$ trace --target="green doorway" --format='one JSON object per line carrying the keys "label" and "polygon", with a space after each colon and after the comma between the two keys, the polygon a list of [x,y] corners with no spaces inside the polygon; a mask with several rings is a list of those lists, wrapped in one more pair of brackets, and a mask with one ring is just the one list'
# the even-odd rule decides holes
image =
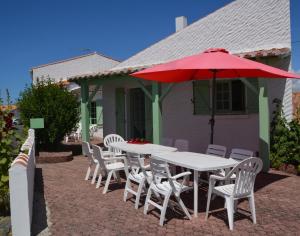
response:
{"label": "green doorway", "polygon": [[152,141],[152,110],[151,101],[147,98],[141,88],[134,88],[129,90],[129,108],[130,114],[129,137],[132,138],[143,138]]}

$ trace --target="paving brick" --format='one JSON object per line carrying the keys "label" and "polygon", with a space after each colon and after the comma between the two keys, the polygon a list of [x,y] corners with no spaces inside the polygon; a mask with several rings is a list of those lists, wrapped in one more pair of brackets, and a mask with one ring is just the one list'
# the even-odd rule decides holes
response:
{"label": "paving brick", "polygon": [[[206,202],[206,188],[199,188],[199,218],[189,220],[168,208],[167,215],[167,222],[163,227],[159,227],[159,212],[151,211],[144,216],[142,206],[136,211],[132,201],[123,202],[124,178],[122,185],[114,184],[106,195],[102,195],[102,188],[98,189],[88,181],[84,181],[88,163],[84,156],[74,156],[73,160],[69,162],[52,164],[38,164],[37,168],[41,169],[44,186],[44,197],[51,212],[50,219],[52,223],[49,227],[52,235],[272,235],[297,235],[300,231],[300,177],[272,170],[267,174],[260,174],[257,179],[255,189],[255,197],[257,216],[257,225],[253,225],[250,217],[248,201],[241,201],[238,206],[238,213],[235,217],[234,232],[229,231],[226,211],[222,208],[224,204],[222,198],[217,198],[211,203],[211,207],[214,211],[209,217],[208,221],[204,221]],[[193,190],[183,197],[186,206],[192,210],[193,204]]]}

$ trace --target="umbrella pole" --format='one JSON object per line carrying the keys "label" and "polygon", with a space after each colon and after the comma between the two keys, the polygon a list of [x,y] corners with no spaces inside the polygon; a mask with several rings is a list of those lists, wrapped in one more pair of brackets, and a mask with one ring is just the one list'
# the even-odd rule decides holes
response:
{"label": "umbrella pole", "polygon": [[216,93],[215,95],[216,91],[216,76],[217,70],[212,70],[213,74],[212,89],[212,104],[211,117],[210,121],[211,129],[210,144],[213,144],[214,142],[214,133],[215,117],[215,107]]}

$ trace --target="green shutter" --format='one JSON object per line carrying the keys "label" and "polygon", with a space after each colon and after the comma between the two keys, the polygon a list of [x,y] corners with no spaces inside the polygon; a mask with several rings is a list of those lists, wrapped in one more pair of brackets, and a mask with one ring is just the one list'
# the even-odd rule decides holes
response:
{"label": "green shutter", "polygon": [[124,88],[116,88],[115,95],[116,93],[116,133],[122,136],[123,137],[125,137],[125,92]]}
{"label": "green shutter", "polygon": [[[245,85],[246,89],[246,107],[247,113],[251,114],[256,113],[258,113],[259,107],[258,99],[258,94],[257,94],[249,88],[246,86]],[[247,78],[247,81],[253,85],[257,90],[258,92],[258,79],[256,78]]]}
{"label": "green shutter", "polygon": [[206,115],[210,113],[210,85],[209,80],[202,80],[200,81],[194,81],[193,84],[193,94],[194,110],[194,114],[196,115],[200,114],[202,115]]}

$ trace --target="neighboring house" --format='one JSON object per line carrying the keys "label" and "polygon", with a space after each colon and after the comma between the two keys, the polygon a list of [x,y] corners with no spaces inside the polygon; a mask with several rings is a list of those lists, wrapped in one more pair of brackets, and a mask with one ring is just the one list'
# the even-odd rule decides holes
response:
{"label": "neighboring house", "polygon": [[[297,114],[297,110],[298,111],[300,112],[300,92],[294,92],[293,95],[293,100],[292,98],[293,102],[293,110],[294,118]],[[298,115],[300,115],[299,113]]]}
{"label": "neighboring house", "polygon": [[[38,66],[33,67],[30,72],[31,72],[32,82],[35,83],[38,81],[50,79],[56,82],[62,82],[69,90],[75,92],[80,100],[80,88],[77,84],[68,82],[68,79],[71,77],[78,76],[89,73],[90,74],[96,74],[110,69],[120,63],[119,61],[110,58],[95,52],[88,54],[79,56]],[[91,100],[89,105],[90,111],[89,110],[90,118],[90,124],[96,124],[101,125],[103,124],[102,101],[102,87],[91,87],[89,93],[90,95],[93,94],[93,98]],[[97,135],[102,136],[101,132]],[[97,90],[96,93],[93,91]]]}

